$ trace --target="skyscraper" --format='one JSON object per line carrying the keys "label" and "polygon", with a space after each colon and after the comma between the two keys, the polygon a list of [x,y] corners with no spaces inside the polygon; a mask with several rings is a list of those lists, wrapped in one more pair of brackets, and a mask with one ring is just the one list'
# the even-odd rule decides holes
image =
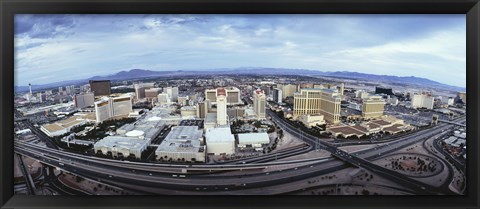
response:
{"label": "skyscraper", "polygon": [[370,96],[369,98],[365,99],[363,99],[362,116],[363,118],[367,119],[381,117],[384,113],[384,108],[385,102],[381,96]]}
{"label": "skyscraper", "polygon": [[111,87],[110,80],[91,80],[89,81],[91,90],[94,94],[94,96],[109,96],[111,93]]}
{"label": "skyscraper", "polygon": [[265,119],[265,112],[266,98],[265,94],[263,90],[257,89],[259,90],[255,90],[253,96],[254,100],[253,102],[255,114],[256,114],[258,119]]}
{"label": "skyscraper", "polygon": [[94,104],[94,94],[92,93],[87,93],[83,94],[78,94],[74,96],[74,103],[76,108],[82,108],[95,105]]}
{"label": "skyscraper", "polygon": [[227,91],[223,88],[217,88],[217,92],[216,96],[217,100],[217,124],[220,125],[226,125],[228,124],[227,107]]}
{"label": "skyscraper", "polygon": [[417,94],[413,95],[412,100],[412,107],[415,108],[420,108],[433,109],[434,103],[434,97],[428,94],[424,94]]}
{"label": "skyscraper", "polygon": [[298,116],[305,115],[311,115],[320,114],[324,115],[325,120],[331,123],[335,123],[339,122],[340,118],[341,104],[341,98],[339,94],[336,89],[326,89],[310,88],[302,89],[298,92],[294,94],[294,118],[298,118]]}
{"label": "skyscraper", "polygon": [[278,103],[282,103],[282,90],[278,88],[274,88],[273,91],[273,98],[274,102]]}
{"label": "skyscraper", "polygon": [[167,93],[172,103],[173,102],[177,102],[178,100],[178,94],[179,90],[178,87],[166,87],[168,88],[164,88],[164,93]]}
{"label": "skyscraper", "polygon": [[[227,97],[227,105],[231,105],[242,104],[242,100],[240,98],[240,91],[238,88],[234,87],[227,87],[223,89],[225,89],[228,96]],[[213,103],[211,104],[216,104],[217,100],[216,96],[217,92],[217,89],[206,89],[205,91],[205,95],[206,99],[208,99]]]}

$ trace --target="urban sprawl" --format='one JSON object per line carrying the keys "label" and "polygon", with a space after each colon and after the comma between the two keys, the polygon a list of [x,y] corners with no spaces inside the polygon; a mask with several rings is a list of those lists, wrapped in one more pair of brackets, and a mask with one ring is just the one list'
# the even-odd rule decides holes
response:
{"label": "urban sprawl", "polygon": [[32,90],[15,93],[15,193],[20,194],[53,195],[140,195],[144,194],[213,195],[273,195],[277,194],[312,195],[464,195],[466,182],[465,173],[466,149],[466,93],[438,89],[417,85],[406,85],[363,80],[291,75],[200,75],[196,76],[177,76],[124,80],[92,80],[79,84]]}

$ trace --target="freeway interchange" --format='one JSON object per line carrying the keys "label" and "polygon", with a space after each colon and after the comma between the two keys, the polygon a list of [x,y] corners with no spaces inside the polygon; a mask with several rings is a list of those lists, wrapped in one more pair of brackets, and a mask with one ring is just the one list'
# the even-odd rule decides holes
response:
{"label": "freeway interchange", "polygon": [[[56,167],[61,170],[97,182],[140,194],[269,194],[267,188],[272,188],[279,185],[289,184],[310,178],[335,172],[351,167],[358,167],[376,174],[384,178],[401,185],[413,194],[454,194],[446,186],[436,187],[372,163],[375,160],[395,151],[426,140],[454,126],[454,124],[442,124],[406,135],[401,135],[398,139],[356,152],[348,153],[340,149],[338,145],[334,145],[302,132],[281,119],[275,114],[268,110],[268,114],[279,128],[308,144],[282,153],[286,157],[310,151],[314,148],[325,150],[331,153],[333,157],[284,161],[273,161],[279,157],[273,154],[222,164],[166,164],[122,161],[82,155],[57,149],[54,143],[40,134],[41,139],[47,141],[47,147],[16,141],[14,147],[15,153],[33,158],[48,166]],[[289,165],[289,168],[266,172],[262,170],[277,165]],[[236,173],[229,175],[218,175],[229,171],[251,171],[247,173]],[[280,194],[290,192],[289,190],[271,192],[271,194]],[[456,123],[466,121],[464,117],[452,121]],[[32,131],[39,131],[30,124]],[[451,181],[451,176],[447,183]]]}

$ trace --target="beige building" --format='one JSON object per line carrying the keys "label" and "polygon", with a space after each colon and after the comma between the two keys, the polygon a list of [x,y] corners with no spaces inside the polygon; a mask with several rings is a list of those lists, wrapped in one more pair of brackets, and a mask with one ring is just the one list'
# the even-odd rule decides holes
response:
{"label": "beige building", "polygon": [[302,115],[298,117],[298,120],[304,124],[307,128],[310,128],[314,126],[321,125],[325,124],[324,116],[320,114],[313,115],[309,115],[310,114],[306,115]]}
{"label": "beige building", "polygon": [[[227,97],[227,105],[234,105],[241,104],[243,103],[241,99],[240,98],[240,91],[238,88],[234,87],[227,87],[223,89],[227,90],[226,91]],[[212,104],[216,104],[217,102],[217,89],[206,89],[205,92],[205,97],[210,100]]]}
{"label": "beige building", "polygon": [[255,113],[258,119],[265,119],[266,98],[265,94],[263,90],[257,89],[259,90],[255,90],[253,94],[253,105]]}
{"label": "beige building", "polygon": [[151,89],[147,89],[143,90],[145,91],[145,98],[150,99],[157,98],[157,96],[161,93],[162,89],[160,88],[149,88]]}
{"label": "beige building", "polygon": [[132,97],[129,95],[126,95],[122,96],[113,98],[107,97],[103,97],[101,100],[94,103],[95,107],[96,119],[97,123],[99,123],[109,119],[113,117],[126,116],[127,116],[133,111],[132,102]]}
{"label": "beige building", "polygon": [[414,94],[412,98],[412,107],[415,108],[420,108],[433,109],[434,103],[434,97],[428,94]]}
{"label": "beige building", "polygon": [[282,88],[282,96],[283,98],[294,96],[294,94],[297,90],[297,85],[289,84],[287,85],[283,85]]}
{"label": "beige building", "polygon": [[363,99],[362,116],[365,119],[377,118],[383,116],[384,112],[384,108],[385,102],[381,96],[370,96],[369,98],[365,99]]}
{"label": "beige building", "polygon": [[339,94],[336,90],[332,89],[319,89],[312,88],[308,89],[302,89],[294,94],[294,112],[293,116],[296,120],[300,115],[309,115],[322,114],[326,120],[330,123],[335,123],[339,122],[340,118],[341,102],[341,98]]}

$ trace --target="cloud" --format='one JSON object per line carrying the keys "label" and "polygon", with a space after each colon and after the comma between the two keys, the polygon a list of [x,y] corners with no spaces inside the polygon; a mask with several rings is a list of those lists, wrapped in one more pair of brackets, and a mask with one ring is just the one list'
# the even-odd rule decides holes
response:
{"label": "cloud", "polygon": [[[460,86],[465,86],[465,48],[465,15],[16,15],[15,20],[15,50],[16,76],[19,86],[32,81],[38,84],[110,74],[132,68],[145,68],[153,70],[193,70],[215,68],[232,68],[245,66],[299,68],[325,71],[348,70],[369,73],[402,75],[427,77],[445,83]],[[56,77],[45,77],[54,74]]]}

